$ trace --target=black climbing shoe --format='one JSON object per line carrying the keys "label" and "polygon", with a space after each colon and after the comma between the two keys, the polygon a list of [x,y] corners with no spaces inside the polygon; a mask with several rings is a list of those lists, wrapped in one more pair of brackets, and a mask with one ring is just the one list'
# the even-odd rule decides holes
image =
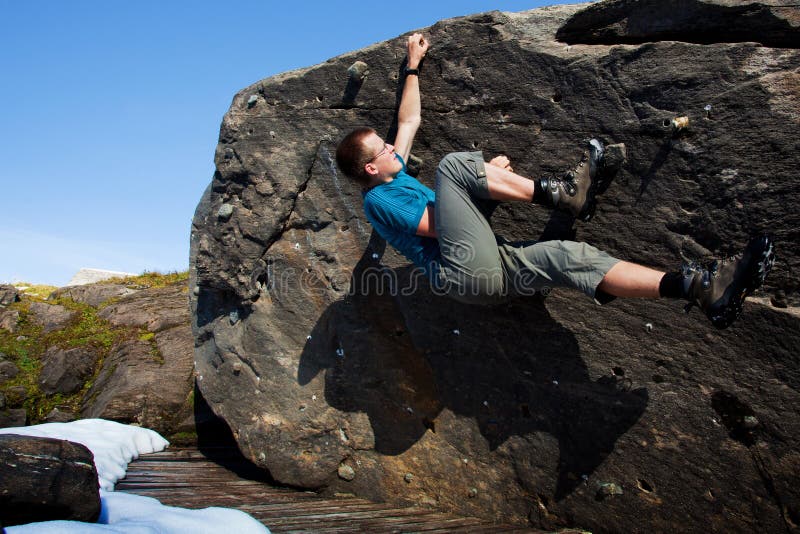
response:
{"label": "black climbing shoe", "polygon": [[548,204],[556,208],[568,211],[577,219],[588,222],[594,214],[596,203],[596,195],[598,183],[596,179],[603,157],[604,150],[601,142],[593,138],[584,152],[580,161],[574,168],[568,171],[560,178],[553,176],[544,177],[540,179],[540,185],[547,198]]}
{"label": "black climbing shoe", "polygon": [[689,303],[686,307],[687,314],[693,305],[698,305],[709,318],[714,326],[721,329],[726,328],[736,320],[741,313],[744,300],[756,289],[762,285],[774,262],[774,245],[770,236],[762,235],[751,240],[741,255],[726,259],[716,260],[704,267],[695,263],[687,264],[682,267],[682,273],[688,286],[687,296]]}

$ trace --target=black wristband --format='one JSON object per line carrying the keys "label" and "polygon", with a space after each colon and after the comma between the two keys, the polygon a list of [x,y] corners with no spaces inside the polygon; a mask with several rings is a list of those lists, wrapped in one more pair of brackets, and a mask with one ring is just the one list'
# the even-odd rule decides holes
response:
{"label": "black wristband", "polygon": [[411,69],[410,69],[406,67],[404,70],[404,74],[405,76],[412,75],[419,75],[419,68]]}

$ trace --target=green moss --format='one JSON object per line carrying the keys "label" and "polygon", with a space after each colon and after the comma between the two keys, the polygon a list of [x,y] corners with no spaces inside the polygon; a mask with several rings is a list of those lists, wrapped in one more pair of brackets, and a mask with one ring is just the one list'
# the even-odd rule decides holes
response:
{"label": "green moss", "polygon": [[155,333],[151,332],[140,333],[139,339],[142,341],[150,341],[154,339],[155,335]]}
{"label": "green moss", "polygon": [[26,287],[22,292],[25,296],[33,296],[41,299],[45,299],[53,292],[59,288],[54,286],[39,284],[30,284],[21,282],[13,284],[17,287]]}
{"label": "green moss", "polygon": [[[17,366],[20,370],[19,374],[12,380],[0,387],[0,392],[16,386],[23,386],[26,391],[25,406],[31,424],[40,423],[55,406],[62,406],[75,412],[79,411],[82,400],[96,379],[105,359],[115,345],[126,339],[134,338],[138,333],[138,329],[117,327],[100,318],[94,308],[86,304],[78,303],[64,297],[46,302],[50,304],[57,304],[76,312],[75,316],[64,328],[44,334],[41,327],[34,322],[29,310],[31,301],[44,301],[42,297],[26,295],[22,302],[15,303],[11,307],[20,313],[17,331],[13,334],[0,328],[0,351],[6,354]],[[99,356],[92,374],[77,393],[68,396],[60,395],[46,395],[39,387],[38,381],[42,366],[42,357],[51,346],[66,349],[84,346]]]}
{"label": "green moss", "polygon": [[180,272],[170,272],[165,274],[156,272],[145,272],[141,275],[129,277],[113,278],[99,283],[110,284],[120,284],[133,289],[140,289],[160,287],[164,287],[178,282],[187,281],[189,277],[189,270]]}
{"label": "green moss", "polygon": [[190,432],[177,432],[173,434],[166,436],[166,439],[174,446],[187,445],[191,445],[196,443],[198,439],[197,433],[194,431]]}

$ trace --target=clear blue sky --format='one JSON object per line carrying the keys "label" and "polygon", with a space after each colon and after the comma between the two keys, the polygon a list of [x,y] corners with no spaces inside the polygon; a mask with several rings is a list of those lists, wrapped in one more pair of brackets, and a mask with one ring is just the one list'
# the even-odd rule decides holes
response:
{"label": "clear blue sky", "polygon": [[441,19],[490,10],[519,11],[562,2],[553,1],[408,0],[404,2],[356,1],[171,1],[55,0],[31,2],[0,0],[0,282],[27,282],[63,285],[82,267],[131,272],[186,270],[188,265],[190,223],[195,207],[214,171],[213,156],[220,124],[234,94],[251,83],[284,71],[316,64],[329,58],[430,25]]}

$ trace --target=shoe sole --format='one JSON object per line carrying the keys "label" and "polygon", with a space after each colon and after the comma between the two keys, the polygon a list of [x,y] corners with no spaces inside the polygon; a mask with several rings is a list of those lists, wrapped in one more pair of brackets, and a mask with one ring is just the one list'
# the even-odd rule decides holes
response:
{"label": "shoe sole", "polygon": [[744,301],[749,295],[763,284],[774,263],[775,258],[774,249],[774,242],[770,236],[763,235],[752,239],[748,244],[742,256],[741,272],[737,273],[733,281],[727,288],[719,305],[715,304],[709,312],[708,316],[714,326],[720,329],[728,328],[741,314]]}
{"label": "shoe sole", "polygon": [[583,222],[589,222],[595,215],[597,199],[596,199],[601,182],[598,178],[600,169],[600,163],[602,159],[604,150],[602,143],[596,139],[589,140],[590,150],[590,155],[589,159],[591,184],[587,196],[587,203],[584,208],[579,214],[577,218]]}

